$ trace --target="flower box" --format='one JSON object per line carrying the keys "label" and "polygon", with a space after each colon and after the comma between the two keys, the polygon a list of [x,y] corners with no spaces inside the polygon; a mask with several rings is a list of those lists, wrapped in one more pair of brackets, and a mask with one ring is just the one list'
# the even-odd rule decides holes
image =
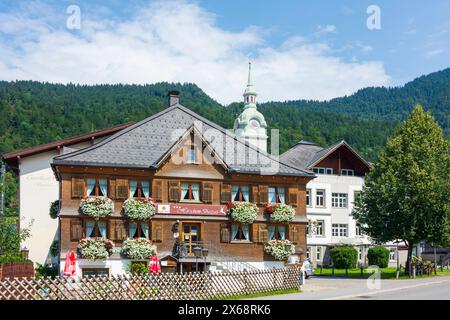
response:
{"label": "flower box", "polygon": [[83,258],[90,260],[104,260],[108,259],[111,254],[113,253],[114,249],[114,244],[111,240],[104,238],[84,238],[79,241],[78,248],[80,253]]}
{"label": "flower box", "polygon": [[127,258],[135,260],[148,260],[152,254],[156,254],[157,252],[156,247],[151,240],[145,238],[141,238],[133,239],[129,238],[124,241],[123,246],[123,253]]}
{"label": "flower box", "polygon": [[264,248],[265,252],[273,256],[276,260],[283,261],[287,259],[287,258],[295,253],[295,246],[288,240],[270,240],[265,243]]}
{"label": "flower box", "polygon": [[114,204],[112,200],[107,197],[99,196],[95,196],[93,197],[87,197],[82,199],[80,205],[80,209],[83,214],[93,217],[95,219],[97,219],[109,216],[114,212]]}
{"label": "flower box", "polygon": [[288,223],[292,221],[295,217],[295,210],[290,206],[286,204],[281,203],[277,204],[267,204],[264,211],[270,215],[270,220],[271,222],[282,223]]}
{"label": "flower box", "polygon": [[123,211],[125,215],[131,219],[136,220],[142,220],[149,219],[155,214],[156,210],[156,206],[151,198],[145,198],[141,199],[129,198],[123,204]]}
{"label": "flower box", "polygon": [[233,202],[229,204],[230,212],[230,216],[232,220],[239,223],[248,224],[253,223],[253,222],[256,218],[258,214],[258,209],[256,205],[256,204],[248,202]]}

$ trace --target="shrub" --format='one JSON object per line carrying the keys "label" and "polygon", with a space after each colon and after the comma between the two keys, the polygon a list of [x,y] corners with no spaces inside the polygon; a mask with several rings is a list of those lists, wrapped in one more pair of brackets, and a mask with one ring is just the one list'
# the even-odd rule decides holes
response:
{"label": "shrub", "polygon": [[348,268],[355,268],[357,263],[358,251],[354,248],[350,246],[338,246],[330,250],[330,254],[331,260],[335,268],[341,269]]}
{"label": "shrub", "polygon": [[295,253],[295,246],[288,240],[270,240],[265,243],[264,248],[265,252],[271,255],[277,260],[281,261],[285,260],[291,255]]}
{"label": "shrub", "polygon": [[279,204],[270,204],[266,206],[266,212],[270,214],[270,219],[272,222],[281,223],[288,223],[292,221],[294,219],[295,215],[295,210],[290,206],[286,204],[281,203]]}
{"label": "shrub", "polygon": [[111,240],[103,238],[84,238],[79,241],[78,248],[83,258],[90,260],[105,260],[113,253],[114,244]]}
{"label": "shrub", "polygon": [[155,214],[156,210],[154,203],[151,198],[142,199],[138,199],[130,198],[124,201],[123,207],[125,215],[134,220],[140,220],[149,219]]}
{"label": "shrub", "polygon": [[149,269],[147,265],[148,264],[141,262],[143,263],[131,263],[129,266],[127,271],[133,275],[144,275],[149,273]]}
{"label": "shrub", "polygon": [[153,242],[145,238],[141,238],[133,239],[129,238],[124,241],[123,246],[123,252],[125,256],[131,259],[140,260],[144,260],[149,259],[152,254],[156,254],[156,246],[151,243]]}
{"label": "shrub", "polygon": [[35,269],[35,275],[36,279],[40,279],[44,277],[51,277],[53,278],[58,276],[59,275],[59,271],[57,267],[45,265],[39,264],[41,263],[36,263],[37,265]]}
{"label": "shrub", "polygon": [[230,206],[230,215],[232,220],[239,223],[248,224],[253,223],[253,222],[256,218],[258,214],[258,209],[256,205],[256,204],[248,202],[233,202]]}
{"label": "shrub", "polygon": [[114,205],[112,200],[106,197],[98,196],[93,197],[86,197],[81,200],[80,208],[83,213],[96,219],[102,218],[108,216],[112,214],[114,210]]}
{"label": "shrub", "polygon": [[58,255],[59,251],[59,242],[58,240],[54,240],[52,243],[52,244],[49,251],[52,257],[56,257]]}
{"label": "shrub", "polygon": [[49,214],[52,219],[56,219],[58,217],[60,202],[59,204],[59,200],[56,200],[51,203],[49,211]]}
{"label": "shrub", "polygon": [[369,248],[367,255],[369,265],[375,265],[381,268],[385,268],[388,266],[389,258],[389,250],[386,248],[382,246],[376,246]]}
{"label": "shrub", "polygon": [[20,255],[2,255],[4,256],[0,256],[0,264],[13,263],[20,262],[24,262],[28,260],[26,259],[25,259]]}

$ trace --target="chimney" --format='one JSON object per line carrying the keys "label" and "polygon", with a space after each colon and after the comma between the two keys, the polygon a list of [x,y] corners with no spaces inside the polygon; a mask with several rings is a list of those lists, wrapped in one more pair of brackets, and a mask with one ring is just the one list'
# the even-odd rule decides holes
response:
{"label": "chimney", "polygon": [[168,93],[169,103],[169,107],[179,103],[179,91],[173,90]]}

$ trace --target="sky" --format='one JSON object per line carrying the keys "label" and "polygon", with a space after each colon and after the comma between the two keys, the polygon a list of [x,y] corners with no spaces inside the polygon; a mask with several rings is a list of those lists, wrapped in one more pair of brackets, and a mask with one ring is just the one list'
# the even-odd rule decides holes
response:
{"label": "sky", "polygon": [[301,1],[297,0],[269,1],[245,0],[178,0],[156,1],[129,0],[79,1],[54,0],[22,1],[0,0],[0,80],[32,80],[56,83],[78,83],[83,84],[120,83],[193,82],[214,99],[223,104],[241,100],[246,83],[248,60],[252,61],[252,76],[260,101],[278,101],[304,99],[325,100],[354,93],[359,89],[370,86],[399,86],[419,76],[450,67],[450,0],[423,1],[383,0]]}

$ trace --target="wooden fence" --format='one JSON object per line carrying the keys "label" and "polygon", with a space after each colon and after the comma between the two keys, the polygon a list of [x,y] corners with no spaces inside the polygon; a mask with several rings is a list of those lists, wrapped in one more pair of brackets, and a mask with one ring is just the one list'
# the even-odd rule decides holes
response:
{"label": "wooden fence", "polygon": [[292,289],[300,289],[301,268],[295,267],[288,268],[267,270],[226,272],[189,273],[182,274],[164,273],[153,275],[133,275],[104,277],[100,276],[89,276],[81,278],[64,277],[33,279],[20,278],[6,279],[0,282],[0,299],[5,300],[194,300],[217,299],[238,295],[267,292],[275,290]]}

